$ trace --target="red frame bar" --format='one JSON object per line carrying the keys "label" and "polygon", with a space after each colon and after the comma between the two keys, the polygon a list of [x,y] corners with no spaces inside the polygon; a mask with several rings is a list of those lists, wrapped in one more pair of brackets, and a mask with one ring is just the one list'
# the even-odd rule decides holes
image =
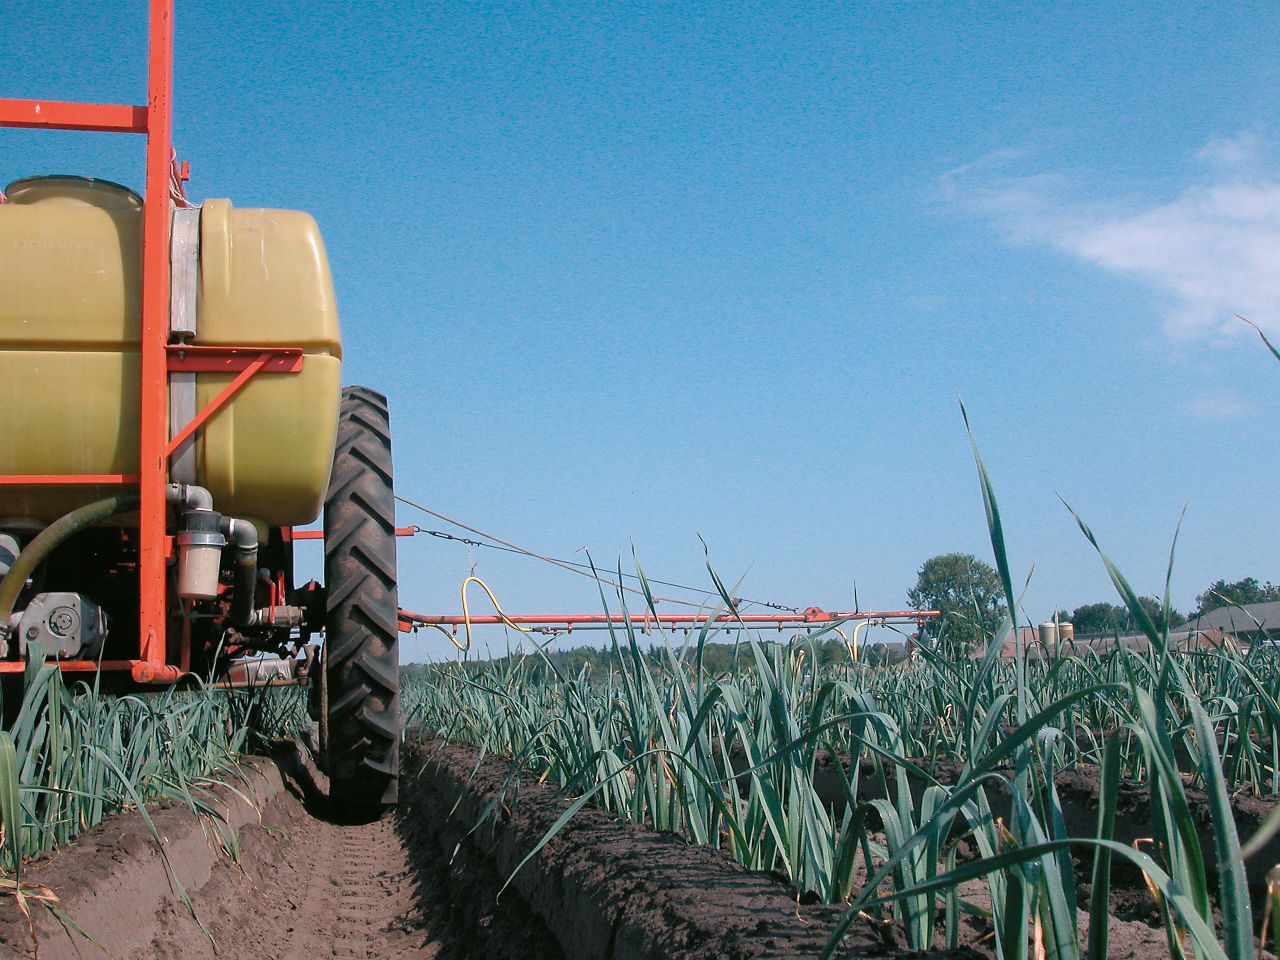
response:
{"label": "red frame bar", "polygon": [[297,373],[302,371],[305,360],[302,347],[240,347],[179,344],[167,344],[166,349],[168,356],[167,364],[169,372],[217,373],[228,373],[242,371],[267,356],[266,364],[261,368],[263,372]]}
{"label": "red frame bar", "polygon": [[0,126],[45,129],[55,129],[144,134],[148,132],[149,107],[114,104],[97,104],[15,99],[0,99]]}
{"label": "red frame bar", "polygon": [[[134,660],[120,660],[99,662],[95,660],[67,660],[56,663],[63,672],[77,673],[96,672],[100,666],[103,671],[113,671],[132,670],[134,665],[142,661]],[[0,674],[17,673],[23,672],[26,668],[26,661],[0,661]]]}
{"label": "red frame bar", "polygon": [[[181,676],[183,672],[179,667],[162,663],[157,664],[146,660],[131,659],[110,661],[80,660],[53,661],[63,673],[119,672],[129,671],[133,680],[138,683],[168,684],[176,682]],[[27,665],[25,661],[0,661],[0,675],[24,672]]]}
{"label": "red frame bar", "polygon": [[270,357],[264,354],[251,363],[206,406],[170,439],[164,449],[164,458],[168,458],[201,426],[222,407],[257,373],[266,365]]}
{"label": "red frame bar", "polygon": [[174,435],[166,444],[164,454],[166,460],[211,417],[220,409],[258,373],[272,369],[276,372],[298,373],[302,370],[304,363],[302,349],[293,347],[269,348],[245,348],[210,346],[168,345],[167,369],[171,371],[218,372],[240,371],[236,378]]}
{"label": "red frame bar", "polygon": [[0,485],[73,485],[77,484],[126,485],[139,483],[139,476],[126,474],[73,474],[71,475],[0,475]]}
{"label": "red frame bar", "polygon": [[[324,530],[293,530],[290,535],[289,539],[294,541],[303,540],[324,540]],[[394,532],[396,537],[410,537],[416,534],[417,528],[411,526],[409,527],[397,527]]]}
{"label": "red frame bar", "polygon": [[[167,510],[168,375],[166,350],[170,293],[170,209],[172,145],[173,0],[150,0],[146,172],[143,224],[140,367],[140,426],[139,623],[140,659],[162,673],[167,673],[166,656],[166,590],[164,545]],[[135,669],[135,679],[145,680]]]}
{"label": "red frame bar", "polygon": [[938,610],[905,611],[829,612],[816,607],[811,607],[800,613],[754,614],[722,614],[713,617],[709,614],[662,614],[658,615],[552,614],[513,616],[506,617],[491,615],[465,617],[450,615],[427,615],[401,609],[398,613],[400,624],[463,627],[469,622],[473,626],[511,623],[522,626],[561,627],[571,631],[575,626],[598,626],[634,624],[642,626],[659,625],[680,628],[708,623],[759,625],[776,625],[780,630],[787,626],[860,620],[924,620],[941,616]]}

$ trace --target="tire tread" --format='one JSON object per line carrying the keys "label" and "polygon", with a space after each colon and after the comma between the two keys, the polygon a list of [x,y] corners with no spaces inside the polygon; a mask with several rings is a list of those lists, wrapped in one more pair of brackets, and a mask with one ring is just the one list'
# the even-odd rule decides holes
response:
{"label": "tire tread", "polygon": [[385,397],[363,386],[343,389],[332,472],[325,505],[326,638],[329,721],[328,763],[331,801],[337,814],[360,819],[375,818],[397,801],[400,730],[398,711],[398,676],[395,515],[389,415]]}

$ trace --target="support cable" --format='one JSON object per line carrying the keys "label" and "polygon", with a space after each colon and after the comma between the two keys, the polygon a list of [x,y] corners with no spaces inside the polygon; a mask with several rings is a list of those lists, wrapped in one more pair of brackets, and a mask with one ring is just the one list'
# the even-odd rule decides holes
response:
{"label": "support cable", "polygon": [[[453,540],[472,546],[479,546],[521,555],[540,560],[574,573],[627,592],[644,596],[643,591],[600,576],[591,565],[553,557],[538,553],[468,525],[397,494],[396,500],[452,525],[493,542],[489,543],[457,536],[441,531],[417,529],[418,531],[437,538]],[[645,578],[650,583],[712,596],[714,591],[669,581]],[[757,605],[784,611],[798,613],[800,609],[767,601],[739,598],[740,603]],[[701,609],[709,605],[674,598],[653,596],[654,603],[667,602]],[[620,573],[621,578],[639,580],[639,575]]]}
{"label": "support cable", "polygon": [[[415,527],[415,532],[441,539],[458,542],[468,546],[482,547],[519,555],[525,555],[523,551],[506,547],[493,543],[475,540],[441,531]],[[786,612],[797,613],[801,612],[801,608],[760,600],[738,597],[739,606],[755,605]],[[714,591],[690,585],[646,577],[648,583],[712,595]],[[585,570],[591,570],[590,565],[557,557],[558,562]],[[640,580],[639,576],[635,574],[621,573],[622,577],[633,580]]]}
{"label": "support cable", "polygon": [[[498,543],[514,552],[543,561],[565,570],[610,586],[617,589],[644,596],[642,591],[600,576],[595,573],[582,570],[566,562],[532,551],[463,523],[400,495],[396,495],[395,499],[405,504],[467,531]],[[653,602],[668,602],[701,609],[707,605],[678,599],[653,596]]]}

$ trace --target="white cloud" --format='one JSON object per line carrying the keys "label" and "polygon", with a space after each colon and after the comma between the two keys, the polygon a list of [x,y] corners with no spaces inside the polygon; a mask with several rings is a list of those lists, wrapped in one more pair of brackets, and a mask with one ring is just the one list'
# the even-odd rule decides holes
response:
{"label": "white cloud", "polygon": [[1249,413],[1251,408],[1239,395],[1231,392],[1220,392],[1202,396],[1189,401],[1186,405],[1187,412],[1198,419],[1212,421],[1237,419]]}
{"label": "white cloud", "polygon": [[1247,131],[1231,138],[1214,139],[1195,154],[1209,175],[1186,186],[1173,199],[1154,204],[1077,199],[1075,183],[1061,174],[1012,174],[1007,171],[1024,163],[1023,154],[1005,150],[945,174],[940,180],[945,196],[952,202],[986,217],[1014,242],[1046,244],[1103,269],[1145,282],[1160,299],[1167,333],[1182,341],[1238,332],[1237,312],[1274,331],[1280,322],[1280,168],[1264,163],[1264,143]]}
{"label": "white cloud", "polygon": [[1233,136],[1212,138],[1194,154],[1195,158],[1204,163],[1229,170],[1239,170],[1243,168],[1256,168],[1263,158],[1263,144],[1257,134],[1251,131],[1242,131]]}

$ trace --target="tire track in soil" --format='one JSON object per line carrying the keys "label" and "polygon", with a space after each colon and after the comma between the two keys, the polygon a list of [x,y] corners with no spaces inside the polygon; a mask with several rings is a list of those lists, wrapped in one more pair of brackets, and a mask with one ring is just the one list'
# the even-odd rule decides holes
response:
{"label": "tire track in soil", "polygon": [[184,906],[170,899],[156,914],[159,934],[139,960],[187,960],[193,958],[235,960],[462,960],[470,954],[449,928],[449,906],[431,878],[418,874],[392,817],[367,825],[339,825],[315,819],[292,797],[284,797],[265,811],[263,825],[242,830],[240,864],[222,858],[207,883],[191,897],[195,912],[217,943],[217,951]]}
{"label": "tire track in soil", "polygon": [[329,881],[330,895],[319,902],[326,914],[330,903],[334,903],[333,956],[336,960],[364,960],[375,957],[397,958],[439,956],[444,944],[432,940],[420,948],[405,921],[413,915],[414,905],[408,890],[410,873],[405,852],[388,820],[375,825],[345,829],[341,838],[341,870]]}

